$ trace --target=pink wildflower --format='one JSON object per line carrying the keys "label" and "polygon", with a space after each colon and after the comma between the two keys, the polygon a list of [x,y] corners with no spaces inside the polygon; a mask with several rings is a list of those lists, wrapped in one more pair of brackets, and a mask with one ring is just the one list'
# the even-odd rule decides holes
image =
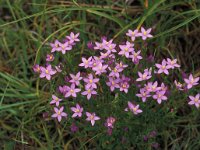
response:
{"label": "pink wildflower", "polygon": [[150,33],[152,29],[153,28],[150,28],[146,30],[142,27],[141,28],[141,33],[138,34],[141,36],[143,40],[147,40],[145,39],[153,37]]}
{"label": "pink wildflower", "polygon": [[175,67],[179,68],[180,66],[181,65],[177,64],[177,59],[172,60],[169,58],[167,58],[167,64],[169,68],[174,69]]}
{"label": "pink wildflower", "polygon": [[37,64],[33,66],[33,71],[39,73],[40,73],[41,70],[39,65]]}
{"label": "pink wildflower", "polygon": [[102,65],[102,63],[100,63],[95,67],[92,69],[94,70],[96,75],[101,75],[102,73],[106,73],[107,71],[106,70],[108,66],[109,65]]}
{"label": "pink wildflower", "polygon": [[60,45],[61,43],[57,40],[56,39],[54,43],[50,43],[50,45],[52,48],[51,53],[55,52],[56,51],[60,51]]}
{"label": "pink wildflower", "polygon": [[155,98],[160,105],[163,100],[167,100],[167,97],[165,95],[165,91],[158,91],[154,94],[156,95],[153,95],[153,98],[154,100]]}
{"label": "pink wildflower", "polygon": [[52,54],[47,54],[46,59],[46,61],[50,62],[54,60],[54,55]]}
{"label": "pink wildflower", "polygon": [[66,37],[70,42],[71,43],[77,42],[80,41],[78,37],[79,37],[79,33],[75,34],[72,32],[71,31],[70,36],[66,36]]}
{"label": "pink wildflower", "polygon": [[187,89],[191,89],[194,85],[198,85],[199,83],[198,84],[199,78],[200,77],[194,78],[192,74],[190,74],[189,79],[184,79],[184,80],[187,85]]}
{"label": "pink wildflower", "polygon": [[177,89],[181,91],[182,89],[183,91],[183,83],[182,85],[179,81],[178,83],[175,79],[174,83]]}
{"label": "pink wildflower", "polygon": [[46,67],[40,67],[41,71],[40,78],[42,78],[46,77],[47,80],[50,80],[52,75],[53,75],[57,72],[54,70],[53,70],[51,65],[49,65],[45,68]]}
{"label": "pink wildflower", "polygon": [[164,73],[168,75],[169,74],[168,69],[170,69],[170,66],[168,66],[166,61],[165,58],[162,62],[162,64],[156,64],[156,67],[159,69],[157,73],[159,74]]}
{"label": "pink wildflower", "polygon": [[92,57],[90,57],[87,59],[83,57],[82,58],[82,63],[78,65],[80,66],[84,66],[82,67],[88,68],[91,63]]}
{"label": "pink wildflower", "polygon": [[78,116],[79,117],[83,116],[82,115],[83,109],[83,107],[82,107],[78,104],[76,104],[76,107],[71,107],[71,110],[75,113],[71,116],[74,118]]}
{"label": "pink wildflower", "polygon": [[77,97],[76,93],[81,91],[81,89],[75,88],[75,84],[71,84],[71,87],[67,87],[68,89],[65,95],[65,97],[71,97],[69,96]]}
{"label": "pink wildflower", "polygon": [[83,95],[87,95],[87,99],[89,100],[90,99],[92,95],[96,95],[98,93],[92,88],[87,88],[86,86],[85,90],[87,90],[81,93]]}
{"label": "pink wildflower", "polygon": [[100,120],[100,117],[99,117],[95,115],[97,114],[93,113],[86,112],[87,119],[86,120],[91,122],[92,126],[94,126],[96,120]]}
{"label": "pink wildflower", "polygon": [[135,105],[129,101],[128,102],[128,109],[136,115],[143,112],[140,108],[139,110],[139,105]]}
{"label": "pink wildflower", "polygon": [[89,73],[88,78],[85,78],[83,79],[85,83],[87,83],[85,87],[88,89],[91,88],[95,88],[96,90],[97,86],[96,83],[100,80],[98,78],[94,78],[92,74],[90,74]]}
{"label": "pink wildflower", "polygon": [[53,95],[52,96],[52,102],[51,100],[50,104],[56,104],[56,106],[59,106],[59,104],[62,100],[63,99],[59,99],[57,96]]}
{"label": "pink wildflower", "polygon": [[66,51],[68,51],[72,49],[72,46],[70,45],[66,42],[64,43],[60,43],[60,46],[59,51],[61,51],[63,55],[64,53],[65,55]]}
{"label": "pink wildflower", "polygon": [[110,88],[111,91],[114,91],[115,88],[119,88],[119,84],[118,84],[120,80],[119,78],[117,79],[115,79],[111,77],[109,77],[109,82],[106,83]]}
{"label": "pink wildflower", "polygon": [[127,30],[129,31],[125,34],[130,37],[131,37],[131,40],[134,41],[135,41],[135,38],[141,35],[139,34],[137,29],[133,31],[131,30]]}
{"label": "pink wildflower", "polygon": [[125,55],[128,59],[130,57],[130,53],[134,51],[134,50],[133,46],[135,45],[127,41],[126,44],[127,45],[119,45],[119,46],[121,50],[118,54],[124,56]]}
{"label": "pink wildflower", "polygon": [[62,120],[62,117],[67,117],[67,115],[64,111],[63,113],[64,107],[63,106],[59,109],[55,107],[54,108],[55,114],[52,115],[53,118],[57,118],[59,122]]}
{"label": "pink wildflower", "polygon": [[133,63],[138,64],[140,62],[138,61],[142,59],[142,56],[140,56],[141,51],[140,50],[137,52],[133,51],[132,54],[131,56],[130,54],[130,58],[132,58],[132,62],[135,62]]}
{"label": "pink wildflower", "polygon": [[200,104],[200,100],[199,97],[200,99],[200,94],[198,94],[194,97],[195,96],[189,96],[189,97],[191,101],[187,104],[191,105],[195,105],[198,109]]}
{"label": "pink wildflower", "polygon": [[106,120],[105,126],[109,128],[114,128],[114,124],[116,120],[114,117],[108,117]]}
{"label": "pink wildflower", "polygon": [[149,91],[147,91],[144,89],[140,89],[140,93],[135,95],[143,99],[141,100],[144,102],[146,102],[146,99],[149,97],[151,97],[151,94],[150,96]]}
{"label": "pink wildflower", "polygon": [[79,71],[76,75],[70,74],[71,79],[72,78],[69,82],[73,83],[78,86],[80,84],[80,80],[82,80],[82,77],[80,77],[80,73]]}

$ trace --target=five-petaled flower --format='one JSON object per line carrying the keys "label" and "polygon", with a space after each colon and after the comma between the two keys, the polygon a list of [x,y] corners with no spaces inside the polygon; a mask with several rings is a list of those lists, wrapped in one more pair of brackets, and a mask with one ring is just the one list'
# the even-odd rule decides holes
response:
{"label": "five-petaled flower", "polygon": [[65,96],[66,97],[71,97],[69,96],[77,97],[77,94],[75,94],[81,91],[81,89],[75,88],[75,84],[71,84],[70,88],[68,85],[67,89],[68,88],[66,93]]}
{"label": "five-petaled flower", "polygon": [[96,120],[100,120],[100,117],[96,116],[96,114],[94,113],[86,112],[87,119],[86,120],[91,122],[92,126],[94,126]]}
{"label": "five-petaled flower", "polygon": [[41,66],[40,69],[41,70],[40,74],[40,78],[42,78],[46,77],[47,80],[50,80],[52,75],[53,75],[57,72],[54,70],[53,70],[51,65],[48,65],[46,68]]}
{"label": "five-petaled flower", "polygon": [[71,110],[75,113],[71,116],[74,118],[77,117],[81,117],[82,116],[83,108],[84,107],[82,107],[78,104],[76,104],[76,107],[71,107]]}
{"label": "five-petaled flower", "polygon": [[184,79],[184,80],[187,85],[187,89],[191,89],[194,85],[198,85],[199,83],[198,84],[199,78],[200,77],[194,78],[192,74],[190,74],[189,79]]}
{"label": "five-petaled flower", "polygon": [[62,117],[67,117],[67,115],[64,111],[63,113],[64,107],[62,107],[64,106],[60,107],[60,109],[59,109],[55,107],[54,108],[55,114],[52,115],[53,118],[57,118],[59,122],[62,120]]}
{"label": "five-petaled flower", "polygon": [[52,96],[52,102],[51,100],[50,104],[56,104],[56,106],[59,106],[59,104],[62,100],[63,99],[59,99],[57,96],[53,95]]}
{"label": "five-petaled flower", "polygon": [[191,105],[195,105],[198,109],[200,105],[200,94],[195,95],[197,96],[189,96],[190,100],[191,101],[187,104]]}
{"label": "five-petaled flower", "polygon": [[128,109],[132,112],[134,112],[132,113],[136,115],[143,112],[140,108],[139,110],[139,105],[135,105],[129,101],[128,102]]}

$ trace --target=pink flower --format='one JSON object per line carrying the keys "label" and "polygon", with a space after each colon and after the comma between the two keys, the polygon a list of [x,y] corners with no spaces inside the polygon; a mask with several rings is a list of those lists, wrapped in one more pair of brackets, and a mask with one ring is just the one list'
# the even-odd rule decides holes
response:
{"label": "pink flower", "polygon": [[97,86],[96,83],[100,80],[98,78],[94,78],[92,74],[90,74],[89,73],[88,78],[85,78],[83,79],[85,83],[87,83],[85,87],[88,89],[91,88],[95,88],[96,90]]}
{"label": "pink flower", "polygon": [[83,109],[83,107],[82,107],[78,104],[76,104],[76,107],[71,107],[71,110],[75,113],[71,116],[74,118],[78,116],[79,117],[83,116],[82,115]]}
{"label": "pink flower", "polygon": [[115,48],[116,46],[116,44],[112,43],[105,45],[105,49],[109,52],[108,53],[114,52],[112,53],[117,52]]}
{"label": "pink flower", "polygon": [[128,106],[129,110],[135,114],[136,115],[143,112],[140,108],[139,110],[139,105],[135,105],[129,101],[128,102]]}
{"label": "pink flower", "polygon": [[130,58],[132,58],[132,61],[136,64],[140,62],[138,61],[142,59],[142,56],[140,56],[141,51],[140,50],[137,52],[133,51],[132,54],[131,56],[130,54]]}
{"label": "pink flower", "polygon": [[100,120],[100,117],[99,117],[95,115],[97,114],[93,113],[86,112],[87,119],[86,120],[91,122],[92,126],[94,126],[96,120]]}
{"label": "pink flower", "polygon": [[[119,78],[120,73],[119,75],[119,73],[123,71],[123,68],[118,66],[117,66],[112,70],[111,71],[109,75],[111,77],[115,77]],[[109,67],[109,69],[110,69],[110,68]]]}
{"label": "pink flower", "polygon": [[172,60],[169,58],[167,58],[167,64],[169,68],[174,69],[175,67],[179,68],[180,66],[181,65],[177,64],[177,59]]}
{"label": "pink flower", "polygon": [[139,78],[135,80],[138,81],[144,81],[149,79],[153,76],[151,76],[151,71],[150,73],[147,69],[143,74],[140,72],[138,72],[138,74]]}
{"label": "pink flower", "polygon": [[85,90],[87,90],[81,93],[83,95],[87,95],[87,99],[89,100],[90,99],[92,95],[96,95],[98,93],[92,88],[87,88],[86,86]]}
{"label": "pink flower", "polygon": [[189,96],[189,97],[191,101],[187,104],[191,105],[195,105],[198,109],[200,104],[200,100],[199,97],[200,99],[200,94],[198,94],[194,97],[195,96]]}
{"label": "pink flower", "polygon": [[165,91],[158,91],[154,94],[156,95],[153,95],[153,98],[154,100],[155,98],[160,105],[163,100],[167,100],[167,97],[165,95]]}
{"label": "pink flower", "polygon": [[150,28],[146,30],[142,27],[141,28],[141,33],[138,34],[141,36],[143,40],[147,40],[145,39],[153,37],[150,33],[152,29],[153,28]]}
{"label": "pink flower", "polygon": [[54,108],[55,114],[52,115],[53,118],[57,118],[59,122],[61,121],[62,117],[67,117],[67,115],[64,111],[63,113],[64,107],[63,106],[59,109],[55,107]]}
{"label": "pink flower", "polygon": [[159,74],[164,73],[168,75],[169,74],[168,69],[170,69],[170,66],[168,66],[166,61],[165,58],[162,62],[162,64],[156,64],[156,67],[159,69],[157,73]]}
{"label": "pink flower", "polygon": [[40,67],[41,72],[40,77],[41,78],[47,77],[45,78],[48,80],[50,80],[52,75],[53,75],[57,72],[54,70],[53,70],[51,65],[49,65],[45,68],[46,67]]}
{"label": "pink flower", "polygon": [[105,126],[109,128],[114,128],[114,124],[116,120],[114,117],[108,117],[106,121]]}
{"label": "pink flower", "polygon": [[174,83],[177,89],[181,91],[182,89],[183,91],[183,83],[182,85],[179,81],[178,83],[175,79]]}
{"label": "pink flower", "polygon": [[40,73],[41,70],[39,65],[37,64],[33,66],[33,71],[37,73]]}
{"label": "pink flower", "polygon": [[78,37],[79,37],[79,33],[75,34],[72,32],[71,31],[70,36],[66,36],[66,37],[70,42],[71,43],[77,42],[80,41]]}
{"label": "pink flower", "polygon": [[115,79],[111,77],[109,77],[109,82],[106,83],[110,88],[111,91],[114,91],[115,88],[119,88],[119,84],[118,84],[120,81],[119,77],[118,79]]}
{"label": "pink flower", "polygon": [[158,87],[158,83],[156,80],[153,84],[153,82],[148,82],[147,85],[145,83],[145,89],[150,92],[155,92],[162,89],[160,88],[162,87]]}
{"label": "pink flower", "polygon": [[102,43],[96,42],[95,43],[96,47],[95,45],[94,49],[99,50],[103,50],[104,49],[104,45]]}
{"label": "pink flower", "polygon": [[78,65],[80,66],[84,66],[82,67],[88,68],[91,63],[92,57],[89,57],[88,60],[86,58],[82,57],[82,63]]}
{"label": "pink flower", "polygon": [[56,51],[60,51],[60,45],[61,43],[57,40],[56,39],[54,43],[50,43],[50,45],[52,48],[51,53],[55,52]]}
{"label": "pink flower", "polygon": [[64,95],[65,95],[69,88],[68,86],[59,86],[59,90],[61,94],[62,93]]}
{"label": "pink flower", "polygon": [[137,29],[133,31],[131,30],[127,30],[129,31],[125,34],[130,37],[131,37],[131,40],[134,41],[135,41],[135,38],[141,35],[139,34]]}
{"label": "pink flower", "polygon": [[72,49],[72,46],[70,45],[66,42],[64,43],[60,43],[60,46],[59,51],[61,51],[63,55],[64,53],[65,55],[66,51],[68,51]]}
{"label": "pink flower", "polygon": [[198,85],[199,83],[198,84],[199,78],[200,77],[194,78],[192,74],[190,74],[189,79],[184,79],[184,80],[187,85],[187,89],[191,89],[194,85]]}
{"label": "pink flower", "polygon": [[46,59],[47,62],[50,62],[54,60],[54,55],[52,54],[47,54]]}
{"label": "pink flower", "polygon": [[96,75],[101,75],[102,73],[106,73],[107,71],[106,70],[108,66],[109,65],[102,65],[102,63],[99,63],[96,67],[92,68],[93,70],[93,72],[94,70]]}
{"label": "pink flower", "polygon": [[54,95],[52,95],[52,102],[51,100],[50,104],[56,104],[56,106],[59,106],[59,103],[63,100],[61,99],[60,99]]}
{"label": "pink flower", "polygon": [[81,90],[82,89],[75,88],[75,84],[71,84],[71,87],[67,87],[68,89],[65,95],[65,97],[71,97],[69,96],[77,97],[76,93],[80,92]]}
{"label": "pink flower", "polygon": [[80,77],[80,73],[79,71],[76,75],[70,74],[70,76],[72,79],[68,82],[73,83],[78,86],[80,84],[80,80],[82,80],[82,77]]}
{"label": "pink flower", "polygon": [[135,45],[127,41],[126,44],[127,45],[119,45],[119,46],[121,50],[118,54],[124,56],[125,55],[128,59],[130,57],[130,53],[134,51],[134,50],[133,46]]}
{"label": "pink flower", "polygon": [[147,92],[145,89],[140,89],[140,93],[138,94],[136,94],[136,96],[141,97],[143,102],[146,102],[146,100],[149,96],[150,97],[152,96],[150,95],[148,90]]}

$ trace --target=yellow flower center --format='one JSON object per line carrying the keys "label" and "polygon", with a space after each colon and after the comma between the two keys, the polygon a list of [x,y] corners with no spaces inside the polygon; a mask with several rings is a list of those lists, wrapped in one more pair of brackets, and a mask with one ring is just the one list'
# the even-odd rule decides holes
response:
{"label": "yellow flower center", "polygon": [[44,71],[47,73],[45,74],[49,74],[49,71],[48,70]]}
{"label": "yellow flower center", "polygon": [[62,112],[58,111],[57,114],[60,115],[61,113]]}
{"label": "yellow flower center", "polygon": [[92,90],[88,89],[88,93],[91,93],[91,91]]}
{"label": "yellow flower center", "polygon": [[147,35],[147,32],[145,31],[142,33],[145,35]]}
{"label": "yellow flower center", "polygon": [[93,120],[94,118],[93,114],[92,116],[91,114],[90,119]]}
{"label": "yellow flower center", "polygon": [[195,98],[194,101],[197,102],[200,100],[197,98]]}
{"label": "yellow flower center", "polygon": [[90,79],[89,82],[92,83],[93,81],[94,80]]}
{"label": "yellow flower center", "polygon": [[125,88],[126,88],[126,84],[123,84],[122,87]]}
{"label": "yellow flower center", "polygon": [[124,50],[125,50],[126,53],[128,50],[127,46]]}
{"label": "yellow flower center", "polygon": [[114,68],[114,72],[117,72],[117,70],[118,69]]}
{"label": "yellow flower center", "polygon": [[75,91],[71,89],[70,92],[73,93]]}
{"label": "yellow flower center", "polygon": [[166,67],[167,66],[162,66],[162,69],[165,69]]}

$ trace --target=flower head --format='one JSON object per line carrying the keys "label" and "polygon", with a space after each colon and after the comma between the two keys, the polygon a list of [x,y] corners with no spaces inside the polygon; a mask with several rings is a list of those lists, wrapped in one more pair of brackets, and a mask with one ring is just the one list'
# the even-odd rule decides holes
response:
{"label": "flower head", "polygon": [[137,29],[133,31],[129,29],[127,33],[125,34],[130,37],[131,37],[131,40],[134,41],[135,41],[135,38],[139,36],[140,36],[140,35]]}
{"label": "flower head", "polygon": [[60,47],[61,43],[57,40],[56,39],[54,43],[50,43],[50,45],[52,48],[51,53],[55,52],[56,51],[60,51]]}
{"label": "flower head", "polygon": [[86,112],[87,119],[86,120],[91,122],[92,126],[94,126],[96,120],[100,120],[100,117],[96,116],[96,114],[94,113]]}
{"label": "flower head", "polygon": [[192,74],[190,74],[189,79],[184,79],[184,80],[187,85],[187,89],[191,89],[194,85],[198,85],[199,83],[198,84],[199,78],[200,77],[194,78]]}
{"label": "flower head", "polygon": [[129,101],[128,102],[128,109],[132,112],[134,112],[132,113],[136,115],[143,112],[140,108],[139,110],[139,105],[135,105]]}
{"label": "flower head", "polygon": [[50,80],[52,75],[53,75],[57,72],[54,70],[53,70],[51,65],[49,65],[45,68],[46,67],[40,67],[41,72],[40,73],[40,78],[42,78],[46,77],[47,80]]}
{"label": "flower head", "polygon": [[62,120],[62,117],[67,117],[67,115],[64,111],[63,113],[64,107],[62,107],[64,106],[60,107],[60,109],[59,109],[55,107],[54,108],[55,114],[52,115],[53,118],[57,118],[59,122]]}
{"label": "flower head", "polygon": [[108,117],[105,123],[105,126],[109,128],[114,128],[114,124],[116,120],[114,117]]}
{"label": "flower head", "polygon": [[85,86],[87,89],[91,88],[95,88],[96,90],[97,86],[96,83],[100,80],[98,78],[94,78],[92,74],[90,74],[89,73],[88,78],[85,78],[83,79],[86,84]]}
{"label": "flower head", "polygon": [[131,54],[134,50],[133,46],[135,45],[127,41],[126,44],[127,45],[119,45],[119,46],[121,50],[118,54],[124,56],[125,55],[128,59],[130,56],[130,52]]}
{"label": "flower head", "polygon": [[153,37],[150,33],[152,29],[153,28],[150,28],[146,30],[142,27],[141,28],[141,33],[138,34],[141,36],[143,40],[147,40],[145,39]]}
{"label": "flower head", "polygon": [[191,105],[195,105],[198,109],[199,108],[200,102],[200,94],[195,95],[197,96],[189,96],[190,100],[191,101],[187,104]]}
{"label": "flower head", "polygon": [[78,104],[76,104],[76,107],[71,107],[71,110],[75,113],[71,116],[74,118],[77,117],[81,117],[82,116],[83,108],[84,107],[82,107]]}
{"label": "flower head", "polygon": [[80,84],[80,80],[82,80],[82,77],[80,77],[80,73],[79,71],[76,75],[70,74],[71,79],[72,78],[69,82],[73,83],[78,86]]}
{"label": "flower head", "polygon": [[47,54],[46,59],[47,62],[50,62],[54,60],[54,55],[52,54]]}
{"label": "flower head", "polygon": [[66,87],[68,88],[66,93],[65,96],[66,97],[71,97],[69,96],[76,97],[77,97],[77,94],[75,94],[81,91],[81,89],[75,88],[75,84],[71,84],[71,86],[70,87]]}
{"label": "flower head", "polygon": [[51,100],[50,104],[56,104],[56,106],[59,106],[59,104],[62,100],[63,99],[59,99],[57,96],[53,95],[52,96],[52,102]]}
{"label": "flower head", "polygon": [[168,65],[167,64],[166,60],[164,59],[162,62],[162,64],[156,64],[156,66],[159,70],[156,72],[159,74],[164,73],[168,75],[169,73],[168,69],[172,68]]}
{"label": "flower head", "polygon": [[37,64],[33,66],[33,71],[39,73],[40,73],[41,70],[39,65]]}
{"label": "flower head", "polygon": [[167,97],[165,95],[165,91],[158,91],[154,94],[156,95],[153,95],[153,98],[154,100],[155,98],[160,105],[163,100],[166,101],[167,99]]}

